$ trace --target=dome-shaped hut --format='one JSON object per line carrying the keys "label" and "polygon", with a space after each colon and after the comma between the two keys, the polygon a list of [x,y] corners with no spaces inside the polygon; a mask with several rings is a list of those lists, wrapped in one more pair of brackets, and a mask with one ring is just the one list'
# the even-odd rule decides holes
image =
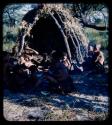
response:
{"label": "dome-shaped hut", "polygon": [[67,52],[68,56],[70,60],[76,60],[79,62],[83,62],[85,56],[87,52],[88,40],[83,31],[83,29],[79,23],[77,18],[73,17],[69,9],[64,8],[62,4],[44,4],[43,6],[38,9],[34,9],[30,11],[23,17],[20,28],[18,38],[19,47],[18,52],[19,55],[24,52],[25,44],[27,43],[28,46],[32,49],[39,52],[39,54],[45,53],[49,54],[54,50],[58,51]]}

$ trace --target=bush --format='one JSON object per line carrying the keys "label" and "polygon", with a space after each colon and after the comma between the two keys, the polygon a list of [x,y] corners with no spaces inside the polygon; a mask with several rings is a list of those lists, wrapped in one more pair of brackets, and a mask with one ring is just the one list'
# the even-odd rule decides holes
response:
{"label": "bush", "polygon": [[18,32],[18,28],[16,27],[11,30],[12,29],[8,29],[10,28],[4,24],[3,27],[3,51],[6,51],[11,52],[14,45],[15,45],[17,37]]}
{"label": "bush", "polygon": [[94,29],[88,28],[86,28],[84,29],[86,34],[87,34],[87,36],[89,39],[89,41],[95,44],[96,44],[100,43],[102,47],[102,49],[107,49],[108,45],[108,32],[106,31],[99,31]]}
{"label": "bush", "polygon": [[7,42],[3,43],[3,51],[12,52],[12,48],[14,47],[15,43],[16,42],[11,41],[9,42]]}

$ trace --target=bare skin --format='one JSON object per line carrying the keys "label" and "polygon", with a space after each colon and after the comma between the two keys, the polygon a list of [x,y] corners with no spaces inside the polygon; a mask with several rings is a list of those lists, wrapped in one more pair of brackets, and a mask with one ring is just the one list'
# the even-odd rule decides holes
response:
{"label": "bare skin", "polygon": [[101,52],[99,48],[96,48],[94,51],[94,53],[98,53],[97,57],[96,58],[95,63],[97,63],[97,62],[101,64],[102,66],[104,63],[104,59],[105,61],[104,56],[104,55],[102,51]]}
{"label": "bare skin", "polygon": [[68,60],[67,56],[64,56],[63,63],[69,70],[71,67],[70,61]]}

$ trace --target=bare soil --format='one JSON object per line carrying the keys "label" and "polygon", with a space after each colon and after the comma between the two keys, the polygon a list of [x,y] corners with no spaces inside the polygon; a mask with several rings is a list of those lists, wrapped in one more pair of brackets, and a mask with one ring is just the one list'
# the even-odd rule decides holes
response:
{"label": "bare soil", "polygon": [[40,91],[30,91],[26,93],[22,93],[18,92],[19,93],[13,93],[10,91],[5,89],[4,91],[3,108],[3,115],[6,120],[11,121],[89,121],[104,120],[108,118],[109,110],[109,105],[108,84],[108,75],[106,74],[88,74],[87,76],[83,77],[85,73],[81,73],[83,74],[76,75],[72,75],[73,80],[74,78],[75,91],[67,95],[54,94],[42,95]]}

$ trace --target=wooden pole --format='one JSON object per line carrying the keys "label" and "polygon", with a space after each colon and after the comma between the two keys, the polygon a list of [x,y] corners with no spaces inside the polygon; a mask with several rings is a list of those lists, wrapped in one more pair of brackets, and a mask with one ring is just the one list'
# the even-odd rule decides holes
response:
{"label": "wooden pole", "polygon": [[53,14],[49,12],[49,13],[55,24],[56,24],[62,35],[65,43],[66,49],[67,47],[68,56],[70,60],[71,63],[71,54],[68,42],[67,38],[63,30],[57,20],[53,15]]}

